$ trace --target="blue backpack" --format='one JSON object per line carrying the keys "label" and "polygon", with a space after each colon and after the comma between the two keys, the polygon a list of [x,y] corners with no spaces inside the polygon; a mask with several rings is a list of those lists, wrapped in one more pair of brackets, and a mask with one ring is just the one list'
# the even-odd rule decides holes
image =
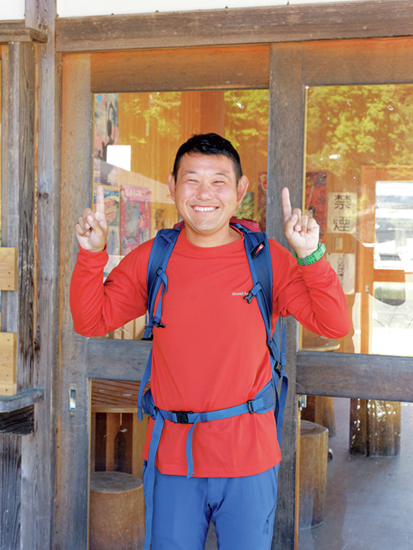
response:
{"label": "blue backpack", "polygon": [[[192,440],[193,431],[196,423],[228,418],[248,413],[264,414],[274,408],[278,441],[281,448],[281,432],[288,387],[288,381],[284,369],[286,362],[286,336],[283,318],[279,318],[272,335],[272,290],[273,284],[272,267],[267,234],[250,230],[238,220],[231,219],[231,225],[243,233],[246,253],[254,286],[244,298],[250,303],[255,297],[265,324],[267,345],[269,349],[272,374],[272,380],[251,400],[237,406],[215,411],[199,412],[195,413],[186,411],[166,411],[156,407],[150,389],[143,393],[151,374],[152,354],[151,350],[140,386],[138,398],[138,418],[143,421],[143,412],[150,415],[155,422],[152,434],[147,462],[144,467],[146,489],[145,494],[146,508],[146,530],[144,550],[150,550],[153,510],[153,491],[155,479],[155,459],[165,419],[176,423],[193,424],[188,433],[186,444],[187,477],[193,477]],[[149,259],[147,277],[149,322],[142,339],[152,339],[153,327],[166,328],[162,321],[162,299],[168,288],[168,281],[166,273],[167,265],[182,228],[160,230],[155,238]],[[282,377],[280,396],[278,398],[278,385]],[[155,302],[160,290],[160,297],[155,311]]]}

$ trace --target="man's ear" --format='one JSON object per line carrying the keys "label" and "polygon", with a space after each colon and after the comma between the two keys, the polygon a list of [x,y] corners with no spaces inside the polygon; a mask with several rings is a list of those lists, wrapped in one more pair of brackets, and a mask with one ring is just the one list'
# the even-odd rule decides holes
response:
{"label": "man's ear", "polygon": [[239,206],[241,203],[247,191],[249,183],[248,178],[244,175],[239,179],[237,187],[237,205]]}
{"label": "man's ear", "polygon": [[175,187],[176,187],[175,183],[175,179],[173,173],[169,173],[167,177],[167,183],[170,193],[172,199],[175,203]]}

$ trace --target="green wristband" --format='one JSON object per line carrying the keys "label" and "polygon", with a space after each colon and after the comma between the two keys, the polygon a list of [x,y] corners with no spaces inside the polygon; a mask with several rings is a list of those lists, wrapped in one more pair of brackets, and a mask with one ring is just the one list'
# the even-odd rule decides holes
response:
{"label": "green wristband", "polygon": [[303,265],[304,266],[313,264],[320,260],[324,254],[326,250],[324,243],[321,243],[315,252],[304,258],[298,258],[296,254],[297,253],[294,253],[299,265]]}

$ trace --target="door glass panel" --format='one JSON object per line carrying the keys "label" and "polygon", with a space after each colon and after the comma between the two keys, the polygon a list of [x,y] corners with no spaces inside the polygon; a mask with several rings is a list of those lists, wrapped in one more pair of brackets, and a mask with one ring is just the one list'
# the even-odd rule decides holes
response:
{"label": "door glass panel", "polygon": [[[106,211],[109,223],[108,248],[109,260],[104,272],[105,278],[125,255],[142,243],[154,237],[159,229],[171,227],[180,220],[166,184],[167,176],[172,170],[176,153],[180,145],[194,134],[213,132],[220,134],[231,141],[240,154],[243,170],[251,182],[248,191],[236,214],[241,217],[257,220],[265,231],[266,216],[267,156],[269,90],[237,90],[232,91],[128,93],[94,94],[94,179],[92,203],[95,202],[97,184],[101,183],[104,187]],[[146,321],[142,316],[106,336],[110,338],[125,339],[141,339]]]}
{"label": "door glass panel", "polygon": [[[302,328],[300,346],[304,350],[344,353],[413,356],[413,120],[413,84],[399,85],[346,86],[306,88],[306,158],[303,209],[316,218],[320,226],[320,240],[326,244],[327,258],[337,273],[345,294],[352,323],[350,335],[337,340],[325,338]],[[308,396],[301,420],[328,428],[329,461],[327,468],[324,522],[316,529],[306,529],[302,517],[299,550],[322,550],[326,548],[408,548],[411,536],[408,525],[402,532],[395,524],[409,513],[404,504],[405,480],[409,478],[409,461],[413,420],[411,404],[385,401]],[[311,461],[310,470],[316,471],[319,459],[326,466],[325,454],[319,453],[319,457]],[[300,494],[303,517],[306,512],[306,494]],[[303,492],[308,474],[304,467]],[[305,466],[309,457],[300,455]]]}
{"label": "door glass panel", "polygon": [[303,329],[301,349],[335,349],[339,352],[413,356],[413,312],[413,84],[360,86],[316,87],[307,89],[306,172],[303,207],[321,226],[320,239],[326,246],[328,259],[338,274],[345,293],[352,322],[352,330],[348,336],[336,342],[330,342]]}

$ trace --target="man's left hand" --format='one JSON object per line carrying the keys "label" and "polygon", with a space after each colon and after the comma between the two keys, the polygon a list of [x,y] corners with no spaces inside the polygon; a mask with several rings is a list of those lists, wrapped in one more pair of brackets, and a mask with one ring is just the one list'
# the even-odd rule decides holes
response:
{"label": "man's left hand", "polygon": [[282,202],[284,218],[284,223],[285,235],[289,244],[294,250],[298,258],[304,258],[310,255],[317,250],[319,243],[319,226],[314,218],[302,214],[300,208],[291,209],[290,197],[288,188],[282,189]]}

